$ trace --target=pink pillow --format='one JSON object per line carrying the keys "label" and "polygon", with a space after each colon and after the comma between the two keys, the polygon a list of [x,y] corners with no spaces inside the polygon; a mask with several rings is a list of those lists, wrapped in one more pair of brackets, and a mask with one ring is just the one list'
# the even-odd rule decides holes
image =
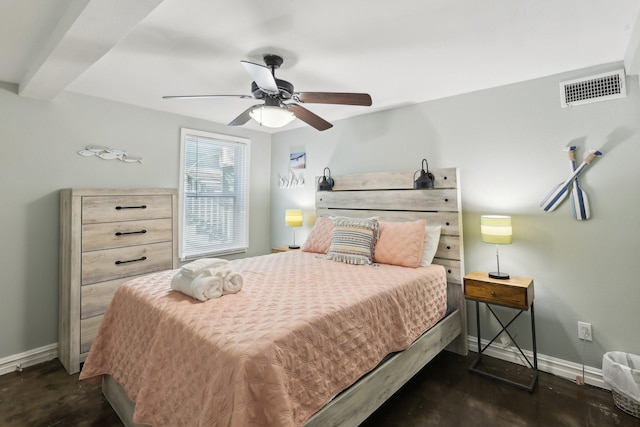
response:
{"label": "pink pillow", "polygon": [[326,254],[329,250],[331,244],[334,225],[333,219],[326,217],[318,217],[310,233],[305,242],[302,246],[301,251]]}
{"label": "pink pillow", "polygon": [[383,264],[389,264],[414,268],[419,266],[422,256],[426,223],[425,219],[407,222],[399,222],[379,221],[379,238],[376,244],[374,254],[374,261]]}

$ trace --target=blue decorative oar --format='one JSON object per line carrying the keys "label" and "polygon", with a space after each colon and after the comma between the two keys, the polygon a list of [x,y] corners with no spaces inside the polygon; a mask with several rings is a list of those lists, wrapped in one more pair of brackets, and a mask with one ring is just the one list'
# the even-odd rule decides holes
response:
{"label": "blue decorative oar", "polygon": [[[575,180],[571,186],[571,197],[570,199],[573,216],[578,220],[586,220],[590,218],[590,211],[588,197],[586,192],[584,192],[579,183],[579,180],[576,176]],[[573,174],[576,168],[576,146],[567,146],[564,150],[568,152],[570,170]]]}
{"label": "blue decorative oar", "polygon": [[603,153],[597,150],[590,149],[590,152],[567,180],[559,184],[544,197],[540,203],[540,207],[549,213],[559,206],[569,193],[569,188],[573,182],[586,168],[595,158],[602,155]]}

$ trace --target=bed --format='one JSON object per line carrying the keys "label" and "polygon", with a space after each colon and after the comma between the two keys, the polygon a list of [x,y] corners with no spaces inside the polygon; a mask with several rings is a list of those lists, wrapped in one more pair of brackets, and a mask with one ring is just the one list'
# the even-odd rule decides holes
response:
{"label": "bed", "polygon": [[434,170],[436,189],[412,190],[412,172],[366,174],[335,177],[334,191],[316,193],[316,216],[321,217],[371,218],[393,222],[424,220],[430,225],[440,225],[442,230],[433,266],[413,268],[385,264],[355,265],[330,260],[321,253],[294,251],[232,261],[233,267],[243,275],[246,285],[240,293],[201,303],[168,288],[174,270],[137,278],[121,286],[114,297],[84,366],[80,378],[102,382],[105,396],[127,427],[137,425],[134,420],[155,425],[356,426],[444,348],[466,355],[466,317],[462,286],[462,247],[458,171],[453,168]]}

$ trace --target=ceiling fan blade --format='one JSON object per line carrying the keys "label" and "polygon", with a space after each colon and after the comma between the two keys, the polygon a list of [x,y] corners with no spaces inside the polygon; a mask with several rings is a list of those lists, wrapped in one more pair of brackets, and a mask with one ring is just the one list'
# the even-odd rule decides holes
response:
{"label": "ceiling fan blade", "polygon": [[372,106],[372,100],[370,95],[365,93],[343,93],[321,92],[302,92],[294,94],[294,99],[304,103],[342,104],[347,105]]}
{"label": "ceiling fan blade", "polygon": [[218,98],[233,98],[250,99],[254,99],[254,97],[250,95],[180,95],[176,96],[163,96],[162,99],[197,99]]}
{"label": "ceiling fan blade", "polygon": [[269,68],[265,66],[246,61],[241,61],[241,63],[249,74],[258,87],[268,94],[276,95],[280,93],[274,76]]}
{"label": "ceiling fan blade", "polygon": [[251,118],[250,113],[257,105],[253,105],[255,106],[252,106],[247,109],[227,125],[229,126],[240,126],[246,124]]}
{"label": "ceiling fan blade", "polygon": [[318,130],[323,131],[328,129],[332,127],[333,125],[314,113],[307,109],[299,105],[295,104],[287,104],[287,108],[294,113],[295,117],[301,120]]}

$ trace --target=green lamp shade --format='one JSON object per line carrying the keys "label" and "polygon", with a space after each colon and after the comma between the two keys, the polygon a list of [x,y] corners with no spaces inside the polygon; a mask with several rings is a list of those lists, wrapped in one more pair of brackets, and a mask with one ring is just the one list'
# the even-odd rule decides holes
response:
{"label": "green lamp shade", "polygon": [[302,210],[297,210],[289,209],[285,211],[285,222],[287,227],[298,227],[302,226],[303,220],[303,215]]}
{"label": "green lamp shade", "polygon": [[512,231],[511,218],[510,216],[490,215],[483,215],[481,218],[481,237],[483,242],[497,244],[512,244]]}

